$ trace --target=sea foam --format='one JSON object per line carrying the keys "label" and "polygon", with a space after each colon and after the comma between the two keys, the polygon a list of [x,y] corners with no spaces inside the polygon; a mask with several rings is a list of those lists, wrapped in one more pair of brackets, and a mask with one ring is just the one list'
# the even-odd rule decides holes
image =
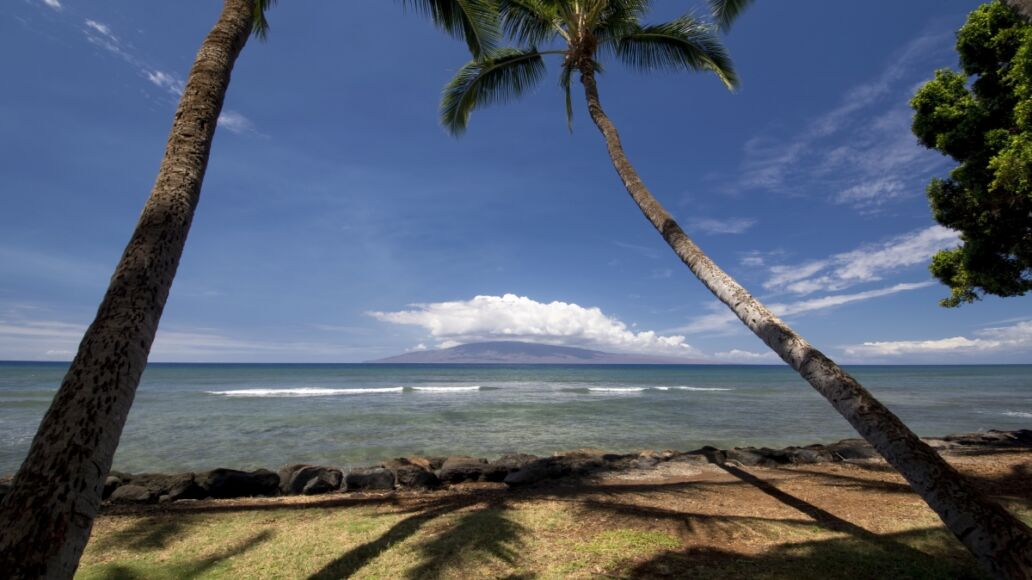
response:
{"label": "sea foam", "polygon": [[363,388],[337,389],[324,388],[300,387],[302,388],[270,389],[245,389],[222,391],[205,391],[209,394],[230,397],[313,397],[397,393],[402,393],[405,387]]}
{"label": "sea foam", "polygon": [[1003,415],[1007,416],[1027,418],[1032,418],[1032,413],[1028,412],[1007,411],[1002,413]]}
{"label": "sea foam", "polygon": [[478,385],[474,385],[472,386],[420,386],[407,388],[407,390],[429,393],[459,393],[480,391],[482,387]]}

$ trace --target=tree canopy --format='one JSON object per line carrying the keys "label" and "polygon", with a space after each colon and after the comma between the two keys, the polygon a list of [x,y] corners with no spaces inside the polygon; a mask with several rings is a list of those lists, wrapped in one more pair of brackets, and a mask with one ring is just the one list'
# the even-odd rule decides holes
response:
{"label": "tree canopy", "polygon": [[939,151],[960,163],[945,179],[933,179],[926,190],[937,222],[961,232],[962,246],[937,252],[930,267],[933,274],[951,289],[951,295],[940,302],[943,306],[954,307],[980,299],[982,295],[1020,296],[1032,289],[1032,25],[1004,3],[997,1],[977,8],[956,35],[962,73],[943,68],[919,90],[910,103],[914,110],[913,131],[923,145]]}

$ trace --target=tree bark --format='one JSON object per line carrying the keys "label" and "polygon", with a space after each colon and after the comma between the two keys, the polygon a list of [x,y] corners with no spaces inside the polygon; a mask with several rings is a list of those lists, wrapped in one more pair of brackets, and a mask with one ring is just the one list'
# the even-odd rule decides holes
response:
{"label": "tree bark", "polygon": [[94,319],[84,336],[76,356],[38,430],[28,454],[0,507],[0,569],[7,578],[70,578],[76,569],[101,500],[102,490],[157,329],[197,205],[214,134],[234,64],[251,32],[254,0],[226,0],[219,19],[201,45],[178,106],[156,182]]}
{"label": "tree bark", "polygon": [[805,379],[897,470],[994,577],[1011,579],[1032,577],[1032,530],[998,504],[988,499],[861,385],[830,359],[797,334],[712,261],[686,234],[646,187],[625,155],[616,128],[601,108],[593,67],[589,64],[580,67],[590,115],[603,135],[614,166],[629,193],[642,212],[673,250],[707,288],[736,314],[747,327]]}

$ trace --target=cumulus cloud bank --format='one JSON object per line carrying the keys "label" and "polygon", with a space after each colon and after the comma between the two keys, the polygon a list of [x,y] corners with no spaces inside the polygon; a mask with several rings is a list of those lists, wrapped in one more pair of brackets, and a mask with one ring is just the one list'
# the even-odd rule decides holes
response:
{"label": "cumulus cloud bank", "polygon": [[444,347],[465,343],[495,340],[519,340],[563,345],[589,347],[619,352],[657,354],[679,356],[701,356],[700,352],[685,341],[685,337],[679,335],[663,336],[651,331],[634,332],[623,322],[605,314],[598,308],[586,308],[573,303],[558,302],[542,303],[526,297],[507,294],[503,296],[477,296],[470,300],[411,305],[411,309],[393,312],[374,312],[368,313],[380,321],[422,327]]}

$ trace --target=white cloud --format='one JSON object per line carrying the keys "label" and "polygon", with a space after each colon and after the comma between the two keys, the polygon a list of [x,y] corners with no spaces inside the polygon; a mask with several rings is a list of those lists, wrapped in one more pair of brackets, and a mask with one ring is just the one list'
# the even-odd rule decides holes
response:
{"label": "white cloud", "polygon": [[502,296],[477,296],[471,300],[411,305],[413,309],[394,312],[370,312],[371,316],[385,322],[423,327],[443,347],[464,343],[504,339],[599,348],[610,351],[685,356],[700,356],[699,351],[685,342],[685,338],[679,335],[663,336],[653,331],[633,332],[625,323],[605,314],[598,308],[586,308],[573,303],[558,302],[543,303],[524,297],[508,294]]}
{"label": "white cloud", "polygon": [[858,249],[798,265],[778,265],[770,268],[771,276],[763,285],[766,290],[785,291],[796,294],[808,294],[817,291],[838,291],[858,284],[881,280],[887,273],[911,266],[927,263],[933,254],[942,249],[956,246],[960,240],[955,231],[937,225],[898,236],[881,244],[864,246]]}
{"label": "white cloud", "polygon": [[862,301],[917,289],[928,287],[936,283],[931,281],[916,283],[902,283],[890,287],[849,294],[830,295],[819,298],[807,300],[786,304],[771,304],[767,306],[779,316],[785,317],[803,313],[826,309],[845,304]]}
{"label": "white cloud", "polygon": [[706,234],[742,234],[752,227],[756,223],[756,219],[742,218],[729,218],[724,220],[714,219],[703,219],[693,220],[689,222],[691,231],[697,231]]}
{"label": "white cloud", "polygon": [[737,349],[732,349],[725,352],[719,352],[712,354],[713,358],[722,362],[739,363],[775,363],[782,361],[773,351],[768,351],[759,353]]}
{"label": "white cloud", "polygon": [[58,11],[62,11],[63,7],[59,0],[42,0],[44,4],[53,9]]}
{"label": "white cloud", "polygon": [[[85,26],[83,30],[89,42],[100,47],[129,64],[150,83],[176,97],[181,97],[185,88],[185,82],[175,74],[161,70],[139,56],[129,43],[128,47],[114,33],[109,25],[87,18],[84,22]],[[218,121],[218,125],[236,134],[257,133],[254,123],[240,112],[225,109],[220,115]]]}
{"label": "white cloud", "polygon": [[752,137],[743,144],[743,158],[732,187],[736,189],[764,189],[790,194],[810,190],[824,191],[832,203],[852,206],[862,213],[869,214],[881,211],[886,203],[909,196],[920,195],[928,178],[943,167],[944,161],[941,156],[920,146],[910,130],[911,111],[906,103],[918,79],[926,79],[935,67],[950,65],[954,59],[952,30],[941,29],[919,36],[896,52],[878,76],[845,92],[838,105],[817,116],[793,136],[783,138],[766,133]]}
{"label": "white cloud", "polygon": [[[231,336],[215,329],[159,329],[148,358],[153,361],[218,362],[246,361],[263,362],[282,360],[336,362],[349,359],[368,358],[374,351],[336,344],[301,341],[272,342]],[[86,325],[59,321],[9,317],[0,319],[0,360],[69,360],[73,357],[86,330]]]}
{"label": "white cloud", "polygon": [[218,125],[234,133],[240,134],[248,132],[253,132],[255,129],[254,125],[249,119],[239,112],[228,110],[223,110],[218,119]]}
{"label": "white cloud", "polygon": [[[765,305],[778,317],[786,317],[823,310],[843,305],[872,299],[931,286],[935,282],[928,281],[917,283],[902,283],[889,287],[850,294],[839,294],[789,303],[774,303]],[[696,317],[686,325],[675,328],[671,331],[688,334],[727,334],[739,329],[741,323],[731,310],[722,304],[713,304],[712,312]]]}
{"label": "white cloud", "polygon": [[181,96],[185,87],[185,83],[174,75],[159,70],[147,71],[145,69],[144,74],[149,81],[160,88],[164,89],[177,96]]}
{"label": "white cloud", "polygon": [[873,341],[844,347],[844,351],[851,356],[882,358],[892,358],[910,355],[968,355],[989,352],[993,353],[1018,352],[1032,350],[1032,320],[1026,320],[1010,326],[983,329],[976,332],[976,339],[962,336],[925,340],[883,341]]}

